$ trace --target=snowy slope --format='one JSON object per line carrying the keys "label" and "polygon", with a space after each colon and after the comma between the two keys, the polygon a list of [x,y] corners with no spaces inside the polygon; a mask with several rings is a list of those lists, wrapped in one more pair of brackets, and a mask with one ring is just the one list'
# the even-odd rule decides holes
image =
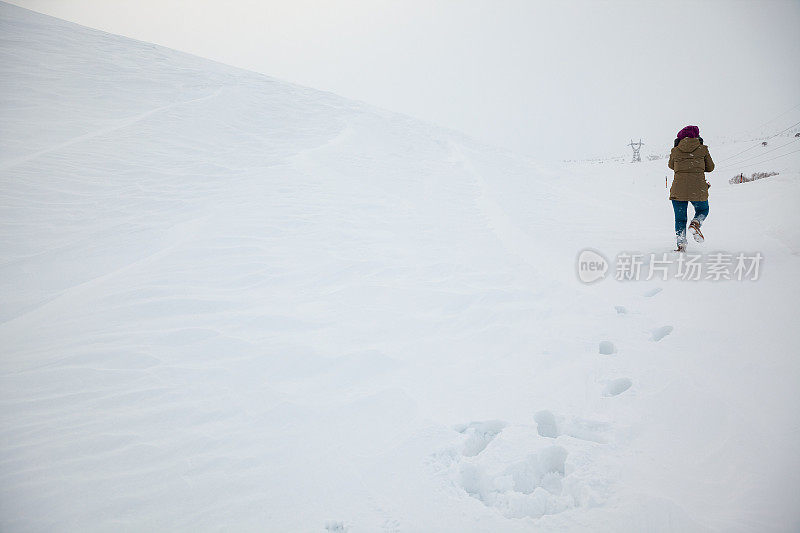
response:
{"label": "snowy slope", "polygon": [[[728,144],[712,153],[717,161],[705,242],[692,250],[763,253],[763,270],[758,281],[577,281],[575,259],[581,249],[594,248],[610,258],[622,251],[664,252],[672,248],[671,211],[664,186],[667,162],[571,164],[552,169],[406,117],[137,41],[116,37],[0,3],[0,303],[0,531],[487,531],[793,531],[800,527],[793,491],[800,480],[798,395],[800,342],[794,328],[798,311],[800,159],[796,153],[744,171],[776,170],[780,175],[740,186],[726,183],[747,144]],[[599,354],[601,341],[613,343],[613,354]]]}

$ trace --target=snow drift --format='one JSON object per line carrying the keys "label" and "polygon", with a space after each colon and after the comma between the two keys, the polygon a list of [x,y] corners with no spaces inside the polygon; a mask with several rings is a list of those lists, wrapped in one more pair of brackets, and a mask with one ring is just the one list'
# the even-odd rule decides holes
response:
{"label": "snow drift", "polygon": [[[704,250],[759,251],[766,257],[761,280],[750,282],[613,281],[583,286],[574,273],[580,250],[662,252],[671,248],[671,211],[663,188],[666,162],[548,167],[403,116],[141,42],[106,34],[0,3],[1,134],[0,145],[0,528],[4,531],[624,531],[788,531],[800,527],[793,491],[798,483],[798,339],[793,327],[798,311],[798,158],[770,165],[780,175],[747,185],[714,182]],[[708,138],[715,160],[736,154],[735,143],[718,154]]]}

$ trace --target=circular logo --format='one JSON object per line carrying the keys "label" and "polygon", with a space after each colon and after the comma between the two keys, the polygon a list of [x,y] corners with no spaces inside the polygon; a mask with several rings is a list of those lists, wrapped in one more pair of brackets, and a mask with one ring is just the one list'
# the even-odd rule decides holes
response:
{"label": "circular logo", "polygon": [[604,256],[598,252],[590,249],[585,249],[578,254],[577,263],[577,271],[580,281],[587,284],[595,282],[604,279],[609,267],[608,262]]}

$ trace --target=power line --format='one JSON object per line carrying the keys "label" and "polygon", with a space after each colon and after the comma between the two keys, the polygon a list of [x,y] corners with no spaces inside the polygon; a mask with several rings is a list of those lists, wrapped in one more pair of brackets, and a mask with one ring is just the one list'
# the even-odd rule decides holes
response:
{"label": "power line", "polygon": [[780,149],[793,143],[799,139],[794,139],[783,145],[777,147],[761,153],[754,156],[749,157],[739,161],[734,164],[722,168],[733,168],[743,162],[751,160],[760,157],[769,153]]}
{"label": "power line", "polygon": [[770,139],[775,137],[785,132],[798,125],[800,125],[800,121],[784,129],[770,137],[768,138]]}
{"label": "power line", "polygon": [[[800,152],[800,149],[790,152],[786,153],[767,160],[740,167],[738,168],[746,168],[763,164],[767,162],[775,160],[795,153]],[[732,167],[725,167],[728,168],[734,168]],[[720,169],[723,170],[725,169]]]}
{"label": "power line", "polygon": [[[757,147],[762,141],[757,141],[757,144],[738,153],[721,160],[719,161],[722,162],[727,161],[736,157],[752,149]],[[800,125],[800,122],[798,122],[771,136],[766,139],[767,140],[771,139],[783,133],[796,126]]]}
{"label": "power line", "polygon": [[[755,145],[750,147],[738,153],[721,160],[720,162],[722,162],[727,161],[752,149],[757,147],[759,145],[757,144]],[[760,145],[761,141],[759,141]]]}

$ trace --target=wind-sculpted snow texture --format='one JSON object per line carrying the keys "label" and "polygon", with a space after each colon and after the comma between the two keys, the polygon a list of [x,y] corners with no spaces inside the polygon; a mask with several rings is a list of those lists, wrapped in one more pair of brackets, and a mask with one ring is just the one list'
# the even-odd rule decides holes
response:
{"label": "wind-sculpted snow texture", "polygon": [[784,158],[772,179],[734,186],[715,181],[702,251],[759,251],[765,256],[762,279],[754,282],[606,281],[586,286],[577,279],[574,260],[581,250],[660,252],[672,249],[671,209],[666,199],[664,161],[570,165],[552,169],[406,117],[137,41],[115,37],[0,3],[0,531],[337,531],[341,532],[704,531],[791,531],[800,526],[794,500],[798,480],[797,338],[799,239],[797,158]]}

